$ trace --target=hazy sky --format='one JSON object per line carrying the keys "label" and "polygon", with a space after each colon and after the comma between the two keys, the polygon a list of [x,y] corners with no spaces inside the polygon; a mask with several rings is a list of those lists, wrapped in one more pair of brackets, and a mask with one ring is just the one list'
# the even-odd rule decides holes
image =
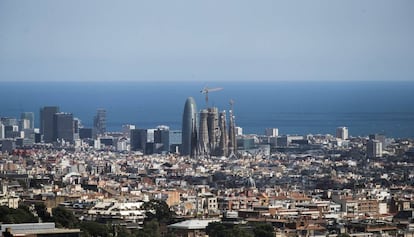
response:
{"label": "hazy sky", "polygon": [[33,80],[81,80],[106,81],[110,80],[145,81],[154,80],[161,81],[188,80],[204,82],[222,80],[248,81],[259,80],[273,81],[302,80],[414,80],[414,0],[408,0],[305,0],[301,1],[289,0],[284,1],[270,0],[165,0],[131,1],[75,0],[0,0],[0,81]]}

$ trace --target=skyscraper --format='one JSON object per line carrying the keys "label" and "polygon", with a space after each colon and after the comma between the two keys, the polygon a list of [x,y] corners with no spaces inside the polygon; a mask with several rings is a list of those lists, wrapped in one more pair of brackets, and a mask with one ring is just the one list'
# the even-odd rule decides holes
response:
{"label": "skyscraper", "polygon": [[194,98],[190,97],[186,99],[186,102],[184,108],[182,124],[182,136],[181,155],[185,155],[184,156],[188,155],[195,156],[197,152],[197,116],[197,111],[196,104]]}
{"label": "skyscraper", "polygon": [[278,128],[266,128],[265,131],[265,135],[271,137],[277,137],[278,135]]}
{"label": "skyscraper", "polygon": [[154,144],[158,146],[155,152],[169,152],[170,150],[170,135],[169,127],[167,126],[158,126],[156,130],[154,132]]}
{"label": "skyscraper", "polygon": [[28,121],[29,119],[29,129],[34,129],[34,113],[32,112],[25,112],[21,113],[21,120],[27,119]]}
{"label": "skyscraper", "polygon": [[145,152],[146,145],[147,141],[147,130],[145,129],[131,129],[130,134],[131,139],[130,142],[131,150],[136,151],[140,150],[144,152]]}
{"label": "skyscraper", "polygon": [[336,138],[339,138],[343,140],[347,140],[348,138],[348,128],[346,127],[338,127],[336,130]]}
{"label": "skyscraper", "polygon": [[43,138],[44,142],[49,143],[54,141],[54,133],[55,135],[54,126],[54,114],[58,113],[59,111],[59,107],[55,106],[47,106],[40,109],[40,132],[43,136]]}
{"label": "skyscraper", "polygon": [[382,157],[382,143],[380,141],[376,140],[369,140],[367,144],[367,157],[370,158]]}
{"label": "skyscraper", "polygon": [[94,131],[97,136],[104,135],[106,132],[106,110],[104,109],[98,109],[97,112],[96,116],[94,118]]}
{"label": "skyscraper", "polygon": [[73,142],[74,140],[74,121],[73,114],[69,113],[55,113],[54,116],[54,133],[55,131],[54,137],[54,141],[59,140],[63,140],[67,142]]}

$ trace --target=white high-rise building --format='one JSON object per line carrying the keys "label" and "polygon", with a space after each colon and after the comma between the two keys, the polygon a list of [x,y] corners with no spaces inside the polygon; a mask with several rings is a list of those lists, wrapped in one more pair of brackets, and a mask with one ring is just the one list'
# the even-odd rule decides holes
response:
{"label": "white high-rise building", "polygon": [[346,127],[338,127],[336,130],[336,138],[339,138],[343,140],[347,140],[348,138],[348,128]]}
{"label": "white high-rise building", "polygon": [[265,131],[265,135],[271,137],[277,137],[278,135],[278,128],[266,128]]}
{"label": "white high-rise building", "polygon": [[243,135],[243,128],[241,127],[235,127],[235,130],[236,136],[240,136]]}

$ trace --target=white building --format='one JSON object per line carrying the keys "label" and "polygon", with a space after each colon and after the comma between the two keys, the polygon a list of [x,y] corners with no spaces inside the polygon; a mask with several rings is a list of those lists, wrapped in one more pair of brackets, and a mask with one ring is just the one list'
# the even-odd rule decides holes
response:
{"label": "white building", "polygon": [[278,128],[266,128],[265,131],[265,135],[271,137],[277,137],[278,135]]}
{"label": "white building", "polygon": [[342,139],[343,140],[347,140],[348,138],[348,128],[346,127],[338,127],[336,130],[336,138]]}

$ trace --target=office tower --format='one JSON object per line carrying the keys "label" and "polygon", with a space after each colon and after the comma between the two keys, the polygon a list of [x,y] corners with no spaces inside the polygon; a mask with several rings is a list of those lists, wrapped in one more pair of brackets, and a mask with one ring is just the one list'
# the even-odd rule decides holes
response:
{"label": "office tower", "polygon": [[195,101],[192,97],[188,97],[186,101],[184,108],[182,124],[182,134],[181,151],[181,155],[185,156],[189,155],[193,157],[196,156],[197,152],[197,110]]}
{"label": "office tower", "polygon": [[199,135],[199,143],[198,148],[199,146],[199,151],[200,155],[205,156],[209,156],[210,152],[209,138],[208,121],[208,117],[209,113],[208,110],[204,109],[200,111],[200,116]]}
{"label": "office tower", "polygon": [[219,119],[220,137],[219,150],[218,155],[227,157],[228,155],[228,137],[226,123],[226,111],[222,111],[221,113],[220,111]]}
{"label": "office tower", "polygon": [[156,130],[154,132],[154,144],[157,146],[155,150],[156,150],[157,153],[162,152],[169,152],[170,144],[170,134],[169,127],[167,126],[158,126]]}
{"label": "office tower", "polygon": [[57,113],[55,114],[54,115],[54,133],[55,131],[54,137],[54,141],[60,140],[68,142],[73,142],[74,140],[74,121],[73,114],[69,113]]}
{"label": "office tower", "polygon": [[47,106],[40,109],[40,132],[43,136],[43,138],[44,142],[49,143],[53,142],[55,133],[54,128],[54,114],[55,114],[59,112],[59,107],[55,106]]}
{"label": "office tower", "polygon": [[170,130],[169,136],[170,146],[170,152],[177,153],[179,152],[179,147],[181,146],[182,138],[182,131],[180,130]]}
{"label": "office tower", "polygon": [[382,143],[382,147],[384,148],[386,144],[385,143],[386,138],[384,134],[371,134],[370,136],[369,134],[369,139],[372,140],[377,140],[381,142]]}
{"label": "office tower", "polygon": [[130,138],[131,136],[130,146],[132,151],[137,151],[139,150],[145,152],[146,145],[147,141],[147,130],[145,129],[132,129],[131,131]]}
{"label": "office tower", "polygon": [[30,129],[30,120],[26,119],[21,119],[19,122],[19,130],[22,131],[28,129]]}
{"label": "office tower", "polygon": [[21,137],[21,135],[19,131],[19,129],[17,125],[6,125],[8,126],[4,126],[4,130],[5,138],[14,138]]}
{"label": "office tower", "polygon": [[343,140],[347,140],[348,138],[348,128],[346,127],[338,127],[336,130],[336,138],[342,139]]}
{"label": "office tower", "polygon": [[93,129],[91,128],[80,128],[79,131],[79,138],[82,139],[92,139],[93,135]]}
{"label": "office tower", "polygon": [[21,113],[21,120],[25,120],[23,119],[29,120],[29,126],[28,128],[30,129],[34,129],[34,113],[32,112],[25,112]]}
{"label": "office tower", "polygon": [[2,117],[1,119],[1,123],[5,126],[18,126],[18,122],[16,118],[6,117]]}
{"label": "office tower", "polygon": [[219,145],[219,140],[220,136],[219,132],[220,132],[219,128],[218,113],[218,108],[214,107],[210,107],[212,108],[208,108],[208,115],[207,122],[208,128],[209,146],[210,154],[215,156]]}
{"label": "office tower", "polygon": [[101,136],[105,134],[106,130],[106,110],[104,109],[98,109],[97,112],[96,116],[94,118],[94,131],[97,136]]}
{"label": "office tower", "polygon": [[135,129],[135,125],[125,124],[127,125],[123,125],[122,128],[122,130],[123,136],[129,138],[130,136],[130,131],[133,129]]}
{"label": "office tower", "polygon": [[278,128],[266,128],[265,131],[265,135],[271,137],[277,137],[278,135]]}
{"label": "office tower", "polygon": [[376,140],[369,140],[367,144],[367,157],[370,158],[382,157],[382,143],[380,141]]}

